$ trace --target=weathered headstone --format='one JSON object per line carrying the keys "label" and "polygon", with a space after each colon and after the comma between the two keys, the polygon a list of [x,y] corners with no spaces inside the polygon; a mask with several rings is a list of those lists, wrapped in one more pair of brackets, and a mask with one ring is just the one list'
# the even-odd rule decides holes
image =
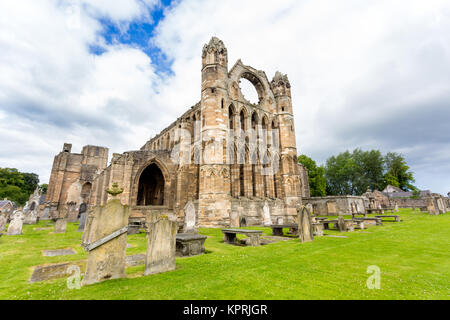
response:
{"label": "weathered headstone", "polygon": [[314,238],[313,233],[311,214],[307,208],[303,207],[297,210],[298,229],[298,233],[300,241],[301,243],[306,242],[313,241]]}
{"label": "weathered headstone", "polygon": [[2,232],[6,229],[5,228],[7,221],[6,215],[2,214],[0,214],[0,233],[4,233]]}
{"label": "weathered headstone", "polygon": [[196,227],[196,212],[195,207],[192,201],[189,201],[184,208],[185,215],[185,219],[184,232],[187,233],[195,233],[197,232]]}
{"label": "weathered headstone", "polygon": [[22,212],[23,211],[16,211],[13,215],[13,217],[9,225],[6,235],[21,235],[22,233],[23,222],[24,216]]}
{"label": "weathered headstone", "polygon": [[[106,280],[126,277],[125,269],[126,263],[126,243],[128,225],[129,207],[122,205],[118,199],[109,200],[107,205],[94,208],[92,216],[92,221],[89,222],[89,230],[86,230],[86,237],[83,236],[85,250],[89,252],[85,275],[82,281],[82,285],[88,285]],[[113,184],[113,188],[117,188],[117,184]],[[111,190],[106,190],[110,193]]]}
{"label": "weathered headstone", "polygon": [[345,220],[343,216],[339,216],[338,219],[338,228],[340,232],[344,232],[346,231]]}
{"label": "weathered headstone", "polygon": [[50,214],[49,212],[50,210],[47,206],[45,209],[44,207],[43,214],[41,220],[49,220],[50,218]]}
{"label": "weathered headstone", "polygon": [[76,222],[78,219],[78,215],[79,213],[77,209],[76,208],[76,204],[74,203],[69,203],[67,206],[67,221],[70,222]]}
{"label": "weathered headstone", "polygon": [[147,245],[147,249],[145,269],[145,275],[154,274],[174,270],[176,266],[175,263],[176,245],[177,221],[171,221],[164,215],[162,215],[154,221],[148,222]]}
{"label": "weathered headstone", "polygon": [[438,211],[437,211],[433,202],[431,198],[427,198],[427,210],[430,215],[437,215],[438,213]]}
{"label": "weathered headstone", "polygon": [[86,212],[82,212],[80,217],[79,224],[77,231],[78,232],[83,232],[85,228],[86,220]]}
{"label": "weathered headstone", "polygon": [[395,212],[399,212],[399,209],[398,202],[395,202],[394,210]]}
{"label": "weathered headstone", "polygon": [[77,253],[72,249],[57,249],[55,250],[43,250],[43,256],[47,256],[52,257],[57,256],[72,255]]}
{"label": "weathered headstone", "polygon": [[267,201],[266,201],[263,208],[263,214],[264,226],[268,226],[272,225],[271,217],[270,213],[270,209]]}
{"label": "weathered headstone", "polygon": [[54,233],[64,233],[66,232],[67,224],[67,219],[63,218],[59,218],[58,220],[57,218],[54,229]]}
{"label": "weathered headstone", "polygon": [[36,224],[38,221],[38,214],[36,210],[32,210],[34,211],[28,211],[25,215],[23,223],[26,224]]}

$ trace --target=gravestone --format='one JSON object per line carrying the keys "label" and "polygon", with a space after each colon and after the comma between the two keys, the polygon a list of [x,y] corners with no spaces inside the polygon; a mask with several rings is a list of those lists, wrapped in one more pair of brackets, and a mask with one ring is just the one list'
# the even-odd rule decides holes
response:
{"label": "gravestone", "polygon": [[[83,234],[84,249],[89,252],[85,275],[82,281],[82,285],[87,285],[97,283],[106,280],[126,277],[125,269],[126,263],[126,253],[129,207],[122,205],[119,199],[114,199],[107,202],[106,206],[100,206],[93,209],[91,222],[89,220],[89,229],[85,231],[86,236]],[[119,188],[115,182],[112,190],[107,190],[108,193],[115,195],[119,194],[117,190]]]}
{"label": "gravestone", "polygon": [[328,215],[333,215],[337,214],[336,205],[337,204],[333,201],[334,202],[327,202],[327,209]]}
{"label": "gravestone", "polygon": [[399,207],[397,202],[395,202],[394,210],[395,212],[399,212]]}
{"label": "gravestone", "polygon": [[284,221],[283,218],[284,217],[278,217],[277,219],[277,223],[278,225],[282,225]]}
{"label": "gravestone", "polygon": [[2,232],[5,230],[6,222],[7,224],[7,219],[5,215],[0,213],[0,233],[4,233]]}
{"label": "gravestone", "polygon": [[310,211],[305,207],[303,207],[297,210],[298,229],[298,233],[300,241],[301,242],[308,242],[313,241],[314,238],[313,233],[313,229],[311,215]]}
{"label": "gravestone", "polygon": [[50,211],[48,207],[44,208],[43,214],[41,220],[48,220],[50,219],[50,215],[49,211]]}
{"label": "gravestone", "polygon": [[263,208],[263,220],[264,226],[268,226],[272,225],[271,217],[270,213],[270,209],[267,201],[266,201]]}
{"label": "gravestone", "polygon": [[59,218],[58,220],[57,218],[54,229],[54,233],[64,233],[66,232],[67,224],[67,219],[63,218]]}
{"label": "gravestone", "polygon": [[166,215],[162,215],[154,221],[148,222],[147,243],[147,248],[145,268],[145,275],[155,274],[174,270],[176,266],[175,262],[176,248],[177,221],[170,221]]}
{"label": "gravestone", "polygon": [[338,228],[340,232],[344,232],[346,231],[345,220],[343,216],[339,216],[338,219]]}
{"label": "gravestone", "polygon": [[430,215],[437,215],[438,213],[438,211],[437,211],[431,198],[428,198],[427,201],[427,210]]}
{"label": "gravestone", "polygon": [[9,225],[6,235],[21,235],[22,233],[23,222],[24,216],[22,211],[16,211],[13,215],[12,219]]}
{"label": "gravestone", "polygon": [[230,214],[230,226],[233,228],[239,228],[240,226],[240,224],[239,213],[233,210],[232,210]]}
{"label": "gravestone", "polygon": [[72,223],[77,221],[78,219],[78,213],[79,213],[77,209],[76,210],[76,205],[75,203],[71,203],[67,205],[67,221]]}
{"label": "gravestone", "polygon": [[78,232],[83,232],[85,228],[86,220],[86,212],[82,212],[79,221],[79,225],[77,231]]}
{"label": "gravestone", "polygon": [[47,256],[52,257],[57,256],[72,255],[77,253],[72,249],[57,249],[55,250],[43,250],[43,256]]}
{"label": "gravestone", "polygon": [[195,233],[197,232],[196,227],[196,212],[195,207],[192,201],[189,201],[184,208],[185,216],[184,232],[187,233]]}
{"label": "gravestone", "polygon": [[[32,210],[34,211],[29,211],[29,212],[25,214],[25,218],[24,219],[23,224],[36,224],[38,221],[38,214],[36,210]],[[34,205],[34,202],[33,203]]]}

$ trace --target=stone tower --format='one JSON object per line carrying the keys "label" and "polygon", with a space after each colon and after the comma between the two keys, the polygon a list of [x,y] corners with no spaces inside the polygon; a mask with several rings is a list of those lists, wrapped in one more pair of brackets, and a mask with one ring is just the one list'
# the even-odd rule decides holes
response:
{"label": "stone tower", "polygon": [[286,76],[277,71],[271,83],[271,87],[275,97],[278,115],[279,137],[279,144],[281,160],[280,174],[278,178],[279,183],[286,202],[288,212],[293,214],[296,206],[301,205],[301,182],[297,154],[295,132],[293,112],[290,85],[287,75]]}
{"label": "stone tower", "polygon": [[229,219],[230,211],[230,176],[229,167],[224,160],[226,154],[226,150],[225,146],[226,142],[228,110],[225,106],[227,105],[228,69],[228,59],[227,50],[222,41],[214,37],[205,45],[202,52],[202,74],[201,97],[201,116],[202,126],[201,130],[202,148],[202,157],[200,165],[199,188],[199,225],[211,225],[219,221],[223,224],[225,219]]}

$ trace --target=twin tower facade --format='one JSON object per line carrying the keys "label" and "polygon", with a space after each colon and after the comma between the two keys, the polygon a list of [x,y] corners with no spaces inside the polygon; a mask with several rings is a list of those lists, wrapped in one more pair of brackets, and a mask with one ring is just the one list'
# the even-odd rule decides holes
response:
{"label": "twin tower facade", "polygon": [[[110,165],[105,168],[103,159],[96,171],[90,168],[90,172],[95,172],[89,181],[68,172],[56,159],[64,156],[64,151],[56,156],[48,191],[56,190],[51,185],[58,183],[67,187],[58,189],[58,194],[48,194],[47,203],[57,215],[63,216],[67,206],[66,199],[79,199],[79,205],[84,202],[92,206],[105,204],[109,197],[105,190],[116,182],[125,190],[120,196],[122,203],[131,206],[131,220],[143,220],[145,216],[161,210],[177,216],[180,226],[184,225],[187,219],[194,219],[198,227],[232,227],[293,222],[296,216],[296,208],[301,205],[302,196],[309,196],[306,170],[298,164],[290,84],[287,76],[277,72],[270,82],[265,73],[245,65],[239,60],[229,70],[227,50],[222,41],[214,37],[203,48],[202,55],[201,100],[162,132],[150,140],[139,150],[113,155]],[[252,103],[245,98],[240,89],[240,79],[246,79],[252,83],[258,95],[258,103]],[[89,196],[67,196],[68,190],[89,190]],[[52,178],[69,176],[71,180],[65,183]],[[82,188],[88,182],[88,187]]]}

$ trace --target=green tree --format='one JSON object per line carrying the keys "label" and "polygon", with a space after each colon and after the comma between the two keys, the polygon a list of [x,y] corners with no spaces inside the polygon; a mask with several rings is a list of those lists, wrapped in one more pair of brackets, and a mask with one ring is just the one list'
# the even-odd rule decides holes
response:
{"label": "green tree", "polygon": [[28,199],[30,195],[34,190],[38,184],[39,180],[38,175],[31,173],[20,173],[17,169],[13,168],[0,168],[0,199],[7,198],[12,201],[19,205],[24,205]]}
{"label": "green tree", "polygon": [[326,162],[325,171],[325,175],[327,182],[327,194],[332,195],[344,195],[355,194],[355,186],[354,184],[356,171],[355,170],[355,161],[349,151],[344,152],[339,154],[340,155],[330,157]]}
{"label": "green tree", "polygon": [[389,184],[400,188],[405,191],[413,191],[417,188],[411,184],[415,182],[414,173],[410,169],[405,160],[404,156],[398,153],[392,152],[388,152],[385,157],[385,167],[384,184],[385,186]]}
{"label": "green tree", "polygon": [[310,191],[310,196],[314,197],[326,196],[326,186],[325,169],[321,166],[317,166],[316,162],[312,159],[305,155],[300,155],[298,158],[298,162],[304,165],[308,170],[308,175]]}
{"label": "green tree", "polygon": [[42,194],[46,194],[48,189],[48,184],[42,184],[41,183],[40,188],[42,192]]}

